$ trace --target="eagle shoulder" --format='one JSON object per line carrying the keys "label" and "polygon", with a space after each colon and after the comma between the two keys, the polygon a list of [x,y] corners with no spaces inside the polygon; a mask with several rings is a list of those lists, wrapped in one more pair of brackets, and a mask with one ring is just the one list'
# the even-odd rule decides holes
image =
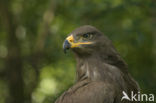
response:
{"label": "eagle shoulder", "polygon": [[64,93],[55,103],[103,103],[105,100],[105,103],[113,103],[114,101],[115,96],[115,92],[114,90],[115,88],[112,84],[103,82],[101,81],[90,82],[88,81],[83,81],[76,83],[76,84]]}

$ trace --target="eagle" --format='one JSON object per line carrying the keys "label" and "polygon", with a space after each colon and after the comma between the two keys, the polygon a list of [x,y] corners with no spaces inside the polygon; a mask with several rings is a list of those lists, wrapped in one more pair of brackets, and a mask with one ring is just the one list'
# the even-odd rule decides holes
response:
{"label": "eagle", "polygon": [[[132,101],[128,99],[131,98],[131,93],[138,93],[140,90],[138,84],[132,77],[129,73],[128,71],[128,67],[127,65],[121,57],[113,45],[110,39],[100,31],[96,28],[90,25],[85,25],[78,28],[71,32],[65,40],[63,44],[63,47],[65,54],[69,48],[75,55],[77,64],[76,69],[76,80],[75,84],[61,95],[55,102],[56,103],[139,103],[136,101]],[[129,97],[127,100],[125,97],[124,98],[125,94]]]}

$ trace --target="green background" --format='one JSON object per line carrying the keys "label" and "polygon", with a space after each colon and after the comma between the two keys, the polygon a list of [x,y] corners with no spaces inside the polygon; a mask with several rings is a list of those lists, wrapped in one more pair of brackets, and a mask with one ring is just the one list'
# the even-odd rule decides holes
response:
{"label": "green background", "polygon": [[88,24],[96,27],[111,39],[118,51],[127,63],[129,67],[129,71],[133,77],[137,80],[143,93],[148,93],[156,94],[156,4],[155,0],[0,0],[0,103],[53,103],[60,94],[75,82],[75,68],[76,63],[72,52],[70,51],[66,54],[63,53],[62,46],[64,40],[71,31],[79,26]]}

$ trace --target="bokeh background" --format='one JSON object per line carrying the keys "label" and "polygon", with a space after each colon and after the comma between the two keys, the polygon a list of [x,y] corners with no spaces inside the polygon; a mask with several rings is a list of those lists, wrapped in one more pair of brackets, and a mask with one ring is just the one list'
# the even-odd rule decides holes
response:
{"label": "bokeh background", "polygon": [[112,40],[118,51],[127,63],[129,67],[129,71],[138,82],[143,93],[149,93],[156,94],[156,0],[0,0],[0,103],[53,103],[60,94],[75,82],[75,60],[73,55],[70,51],[65,55],[62,49],[62,44],[66,36],[74,29],[82,25],[88,24],[96,27],[99,29]]}

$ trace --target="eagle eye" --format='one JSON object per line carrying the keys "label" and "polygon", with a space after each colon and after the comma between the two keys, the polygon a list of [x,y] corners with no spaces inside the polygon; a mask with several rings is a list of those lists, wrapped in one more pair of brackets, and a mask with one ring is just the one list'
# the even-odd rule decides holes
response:
{"label": "eagle eye", "polygon": [[91,39],[92,38],[92,34],[88,33],[84,34],[81,36],[85,39]]}

